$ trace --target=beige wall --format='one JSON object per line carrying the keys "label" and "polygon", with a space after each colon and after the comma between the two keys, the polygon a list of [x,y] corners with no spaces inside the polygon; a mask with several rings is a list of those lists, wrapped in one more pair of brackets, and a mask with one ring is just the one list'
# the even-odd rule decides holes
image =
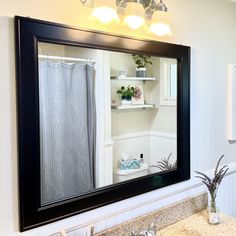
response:
{"label": "beige wall", "polygon": [[[112,136],[120,135],[130,133],[141,132],[150,130],[152,122],[157,114],[157,110],[145,110],[139,109],[137,110],[112,110],[111,123],[112,121]],[[150,94],[156,93],[159,94],[158,89],[158,75],[153,73],[152,69],[150,66],[147,71],[147,76],[153,77],[154,75],[157,79],[157,81],[148,81],[144,83],[141,81],[136,81],[130,80],[126,81],[122,80],[111,80],[111,98],[116,100],[116,104],[120,104],[121,97],[115,93],[122,86],[132,86],[139,85],[143,87],[144,95],[144,99],[150,104]],[[118,75],[118,71],[121,70],[127,71],[127,76],[135,77],[136,71],[136,66],[132,58],[132,54],[112,52],[110,54],[111,75],[114,76]],[[152,58],[153,63],[154,61],[153,67],[159,67],[159,65],[156,61],[156,59]],[[158,105],[158,100],[152,99],[152,103]]]}
{"label": "beige wall", "polygon": [[65,56],[65,46],[61,45],[52,44],[46,43],[40,43],[39,41],[38,46],[38,54],[54,56],[61,56],[61,57]]}
{"label": "beige wall", "polygon": [[[236,16],[236,5],[226,0],[166,0],[172,18],[173,38],[161,38],[153,37],[154,40],[161,40],[192,46],[191,67],[191,149],[192,171],[212,168],[219,154],[226,153],[225,162],[235,161],[236,151],[236,144],[229,144],[225,137],[225,125],[226,119],[225,106],[226,98],[225,87],[226,63],[236,63],[236,32],[235,28]],[[88,16],[90,9],[82,8],[79,0],[0,0],[0,123],[0,236],[10,235],[18,231],[17,172],[17,155],[15,77],[14,31],[13,16],[18,15],[26,16],[88,28],[99,28],[88,21]],[[121,27],[112,27],[111,29],[100,27],[100,29],[143,38],[151,37],[143,32],[127,31]],[[38,233],[37,235],[47,235]]]}
{"label": "beige wall", "polygon": [[[112,97],[118,105],[120,102],[120,96],[117,95],[116,92],[121,86],[125,86],[142,85],[144,92],[144,97],[147,102],[151,104],[155,104],[158,109],[150,110],[144,110],[140,109],[136,110],[124,110],[122,111],[112,110],[112,136],[120,135],[130,133],[148,131],[152,130],[153,131],[171,133],[176,134],[176,123],[177,119],[175,106],[160,106],[160,79],[161,74],[160,72],[161,68],[160,59],[159,57],[153,57],[151,58],[153,65],[147,68],[147,77],[154,77],[157,79],[154,81],[147,81],[144,83],[141,81],[137,81],[111,80],[111,89]],[[127,76],[135,76],[136,71],[136,67],[132,59],[132,55],[124,53],[111,52],[110,55],[111,75],[116,76],[119,70],[123,70],[127,72]]]}

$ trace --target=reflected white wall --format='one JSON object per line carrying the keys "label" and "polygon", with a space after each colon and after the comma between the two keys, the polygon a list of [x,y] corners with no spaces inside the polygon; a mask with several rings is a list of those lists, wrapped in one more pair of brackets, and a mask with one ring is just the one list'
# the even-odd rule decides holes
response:
{"label": "reflected white wall", "polygon": [[152,131],[148,131],[144,132],[140,132],[123,135],[113,137],[114,144],[113,147],[113,158],[114,160],[113,167],[117,169],[118,164],[122,157],[122,153],[129,153],[131,158],[139,159],[142,152],[143,154],[145,164],[146,162],[149,166],[152,165],[156,165],[158,161],[168,157],[171,152],[172,154],[170,160],[172,164],[176,161],[177,153],[177,140],[175,134],[167,133],[163,133]]}

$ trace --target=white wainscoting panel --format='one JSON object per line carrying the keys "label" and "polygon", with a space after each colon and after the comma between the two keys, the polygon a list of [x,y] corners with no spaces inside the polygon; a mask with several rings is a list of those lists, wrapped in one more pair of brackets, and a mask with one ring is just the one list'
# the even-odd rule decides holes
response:
{"label": "white wainscoting panel", "polygon": [[171,152],[172,154],[171,160],[176,161],[176,135],[174,134],[164,133],[152,131],[147,131],[143,132],[130,133],[126,134],[112,137],[113,141],[114,141],[113,152],[114,168],[116,168],[119,160],[121,159],[121,153],[127,153],[131,154],[133,158],[138,158],[142,152],[144,155],[144,161],[150,165],[156,165],[158,161],[159,161],[163,158],[167,158]]}
{"label": "white wainscoting panel", "polygon": [[170,159],[171,163],[174,163],[176,161],[177,153],[177,145],[176,140],[177,142],[176,136],[175,134],[163,133],[157,132],[153,132],[152,130],[150,138],[151,147],[150,164],[151,165],[157,165],[157,162],[164,158],[168,158],[169,155],[172,154]]}
{"label": "white wainscoting panel", "polygon": [[217,198],[218,207],[220,210],[221,211],[231,216],[236,217],[236,172],[231,172],[231,174],[226,176],[223,180],[221,186],[220,186]]}
{"label": "white wainscoting panel", "polygon": [[143,132],[131,133],[112,137],[113,141],[114,141],[113,150],[113,160],[114,168],[117,168],[119,160],[121,160],[121,156],[123,153],[127,153],[133,158],[139,159],[141,152],[144,156],[144,161],[149,164],[150,158],[150,132],[146,131],[148,132]]}

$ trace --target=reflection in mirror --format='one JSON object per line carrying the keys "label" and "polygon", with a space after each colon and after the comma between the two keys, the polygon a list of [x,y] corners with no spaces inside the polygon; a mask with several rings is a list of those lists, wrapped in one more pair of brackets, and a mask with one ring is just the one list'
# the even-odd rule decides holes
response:
{"label": "reflection in mirror", "polygon": [[177,92],[177,60],[175,59],[163,59],[162,57],[161,61],[161,65],[160,88],[160,105],[165,105],[176,106]]}
{"label": "reflection in mirror", "polygon": [[177,121],[176,106],[160,106],[161,88],[161,80],[169,84],[168,97],[176,99],[177,93],[177,60],[139,55],[78,47],[66,46],[39,42],[38,46],[39,58],[39,91],[40,119],[40,151],[41,173],[41,204],[43,205],[88,193],[95,189],[147,175],[177,168],[176,131]]}

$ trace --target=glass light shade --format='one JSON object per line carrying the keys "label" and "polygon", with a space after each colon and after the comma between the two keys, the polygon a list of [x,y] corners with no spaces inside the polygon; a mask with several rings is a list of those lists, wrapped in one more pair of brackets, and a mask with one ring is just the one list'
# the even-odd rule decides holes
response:
{"label": "glass light shade", "polygon": [[130,27],[130,28],[135,30],[140,28],[141,27],[145,24],[145,18],[144,20],[145,14],[145,13],[143,5],[137,2],[128,2],[126,7],[125,10],[125,14],[124,23]]}
{"label": "glass light shade", "polygon": [[96,19],[100,22],[106,24],[113,22],[119,23],[120,20],[119,19],[116,8],[116,0],[95,0],[95,3],[94,8],[92,12],[91,17]]}
{"label": "glass light shade", "polygon": [[151,32],[157,35],[158,36],[168,36],[172,35],[170,24],[169,14],[167,12],[163,11],[155,11],[153,14],[151,24],[149,30]]}

